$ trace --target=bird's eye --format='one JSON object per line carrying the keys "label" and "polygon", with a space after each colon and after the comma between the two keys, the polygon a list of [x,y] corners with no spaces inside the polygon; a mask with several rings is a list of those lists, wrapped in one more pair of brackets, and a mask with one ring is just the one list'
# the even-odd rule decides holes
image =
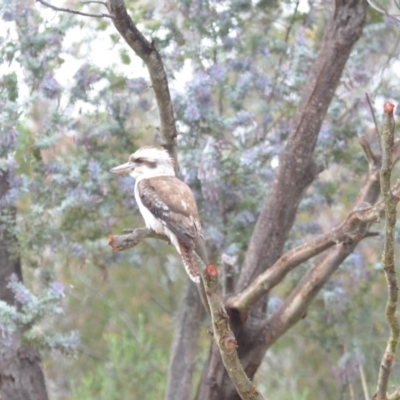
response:
{"label": "bird's eye", "polygon": [[135,161],[135,163],[140,164],[144,162],[145,161],[141,158],[137,158]]}

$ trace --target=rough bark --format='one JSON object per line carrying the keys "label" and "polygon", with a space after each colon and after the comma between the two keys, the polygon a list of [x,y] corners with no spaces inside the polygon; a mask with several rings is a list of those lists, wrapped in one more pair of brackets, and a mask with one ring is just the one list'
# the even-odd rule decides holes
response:
{"label": "rough bark", "polygon": [[40,357],[37,351],[31,348],[24,346],[19,346],[15,348],[2,349],[0,360],[0,398],[6,400],[46,400],[48,399],[44,377],[40,364]]}
{"label": "rough bark", "polygon": [[[22,344],[20,340],[20,332],[17,332],[12,338],[12,344],[8,347],[3,347],[0,351],[0,399],[9,400],[48,400],[44,376],[41,367],[39,354],[36,350]],[[0,227],[0,300],[4,301],[10,304],[14,304],[14,297],[7,285],[10,276],[14,274],[22,280],[21,264],[15,247],[16,239],[11,232],[10,226],[15,220],[16,211],[14,207],[6,207],[2,206],[0,213],[0,218],[4,221],[3,217],[7,217],[7,224],[1,222]],[[8,172],[0,172],[0,201],[7,193],[9,189],[8,176]]]}
{"label": "rough bark", "polygon": [[352,1],[336,1],[335,8],[326,29],[316,58],[311,69],[301,94],[301,99],[291,126],[289,137],[279,160],[279,167],[262,209],[249,244],[239,281],[238,290],[242,290],[257,276],[275,262],[280,255],[296,216],[298,205],[302,198],[305,191],[315,178],[318,172],[318,167],[314,164],[313,153],[321,126],[338,84],[347,60],[355,43],[361,35],[366,15],[367,4],[366,0],[354,0]]}
{"label": "rough bark", "polygon": [[[242,291],[259,275],[274,264],[281,255],[285,243],[296,216],[298,206],[307,188],[315,178],[319,171],[313,159],[313,153],[321,126],[353,46],[361,35],[366,16],[367,4],[366,0],[355,0],[351,1],[336,1],[330,20],[327,25],[321,45],[301,94],[301,99],[296,112],[288,139],[280,158],[279,166],[249,243],[236,292]],[[265,336],[260,335],[260,329],[265,326],[263,309],[252,309],[246,322],[241,321],[235,309],[228,309],[238,342],[238,351],[247,374],[252,379],[265,354]],[[212,344],[209,359],[204,369],[197,399],[217,400],[240,399],[223,368],[217,348]]]}

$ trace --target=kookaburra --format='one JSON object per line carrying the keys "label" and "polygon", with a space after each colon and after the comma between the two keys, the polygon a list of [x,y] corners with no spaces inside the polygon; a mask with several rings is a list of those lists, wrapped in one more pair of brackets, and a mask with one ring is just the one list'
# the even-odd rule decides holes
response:
{"label": "kookaburra", "polygon": [[196,203],[192,192],[189,187],[175,176],[174,163],[167,151],[161,148],[147,146],[139,149],[129,157],[128,162],[111,169],[111,173],[122,174],[128,174],[136,180],[134,190],[135,198],[146,225],[157,233],[166,235],[179,253],[189,277],[196,283],[200,282],[199,271],[195,259],[194,252],[199,246],[199,242],[203,243],[203,236]]}

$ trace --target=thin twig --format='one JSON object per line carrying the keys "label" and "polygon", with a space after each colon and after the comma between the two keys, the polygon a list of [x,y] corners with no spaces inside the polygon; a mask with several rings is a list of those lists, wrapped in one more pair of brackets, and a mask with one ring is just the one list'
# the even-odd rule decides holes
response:
{"label": "thin twig", "polygon": [[379,130],[378,126],[374,109],[368,93],[365,93],[367,100],[371,113],[374,123],[376,131],[377,136],[379,137]]}
{"label": "thin twig", "polygon": [[108,14],[100,13],[102,14],[86,13],[82,12],[68,8],[61,7],[57,7],[43,0],[37,0],[35,1],[47,7],[57,11],[65,12],[74,14],[79,15],[97,18],[109,18],[113,19],[114,18],[112,15]]}
{"label": "thin twig", "polygon": [[172,317],[174,314],[173,312],[166,307],[165,306],[162,301],[159,301],[154,295],[150,295],[150,299],[164,312],[168,315]]}
{"label": "thin twig", "polygon": [[389,14],[387,10],[380,4],[379,4],[372,0],[367,0],[368,4],[377,11],[387,16],[388,17],[393,19],[398,22],[400,21],[397,17],[399,17],[399,15],[395,15]]}
{"label": "thin twig", "polygon": [[368,391],[368,387],[364,369],[362,363],[360,362],[358,363],[359,369],[360,377],[362,385],[364,396],[365,400],[369,400],[370,398]]}
{"label": "thin twig", "polygon": [[80,1],[81,4],[99,4],[104,6],[107,7],[107,4],[106,3],[102,1],[92,0],[89,0],[85,1]]}

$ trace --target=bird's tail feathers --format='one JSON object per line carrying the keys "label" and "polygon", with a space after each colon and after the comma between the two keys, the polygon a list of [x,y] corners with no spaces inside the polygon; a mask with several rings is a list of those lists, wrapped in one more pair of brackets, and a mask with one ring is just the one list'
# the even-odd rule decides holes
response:
{"label": "bird's tail feathers", "polygon": [[200,281],[200,276],[195,257],[193,250],[191,247],[183,243],[179,243],[181,257],[186,270],[188,274],[192,281],[199,283]]}

